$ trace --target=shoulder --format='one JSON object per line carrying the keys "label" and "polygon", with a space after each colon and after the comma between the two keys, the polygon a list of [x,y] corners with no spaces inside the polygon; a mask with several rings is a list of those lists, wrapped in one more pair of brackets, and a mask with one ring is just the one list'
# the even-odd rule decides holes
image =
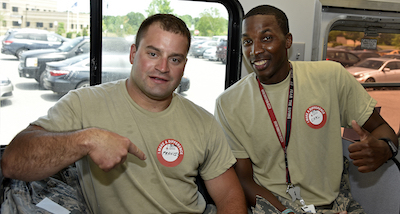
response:
{"label": "shoulder", "polygon": [[258,87],[255,73],[250,73],[225,90],[217,99],[218,101],[223,100],[228,100],[233,101],[233,97],[234,98],[236,98],[234,100],[239,100],[238,97],[248,93],[249,91],[251,94],[254,89],[254,87]]}

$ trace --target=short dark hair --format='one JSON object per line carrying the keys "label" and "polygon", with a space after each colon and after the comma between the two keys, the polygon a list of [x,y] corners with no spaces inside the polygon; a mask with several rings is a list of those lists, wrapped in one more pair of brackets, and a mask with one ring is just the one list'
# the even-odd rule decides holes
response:
{"label": "short dark hair", "polygon": [[243,19],[245,19],[251,16],[258,15],[274,15],[278,23],[278,25],[281,29],[284,34],[285,35],[289,33],[289,28],[288,19],[285,13],[281,10],[273,6],[269,5],[260,5],[256,7],[255,7],[248,12],[244,17]]}
{"label": "short dark hair", "polygon": [[183,21],[179,18],[171,14],[156,14],[151,16],[150,16],[143,21],[138,30],[136,37],[135,45],[138,48],[142,39],[142,38],[146,33],[148,29],[153,23],[158,22],[163,30],[177,34],[180,34],[188,38],[188,45],[187,50],[189,51],[190,46],[191,42],[191,34],[184,21]]}

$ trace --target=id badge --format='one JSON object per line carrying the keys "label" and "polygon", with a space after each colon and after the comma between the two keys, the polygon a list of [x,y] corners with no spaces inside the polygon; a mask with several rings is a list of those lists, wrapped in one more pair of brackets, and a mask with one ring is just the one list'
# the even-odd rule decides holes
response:
{"label": "id badge", "polygon": [[306,205],[301,208],[307,213],[316,213],[316,211],[314,205]]}

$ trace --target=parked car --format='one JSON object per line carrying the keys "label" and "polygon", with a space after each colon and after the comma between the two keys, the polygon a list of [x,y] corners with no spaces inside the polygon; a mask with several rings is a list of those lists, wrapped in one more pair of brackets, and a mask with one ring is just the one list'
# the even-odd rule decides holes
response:
{"label": "parked car", "polygon": [[387,58],[396,59],[400,59],[400,54],[392,54],[388,55],[384,55],[380,57],[382,58]]}
{"label": "parked car", "polygon": [[208,59],[210,61],[217,61],[218,59],[216,52],[217,52],[217,47],[212,47],[208,49],[203,53],[203,58],[206,59]]}
{"label": "parked car", "polygon": [[218,43],[217,41],[212,41],[206,41],[204,42],[193,46],[193,50],[192,55],[197,58],[200,57],[202,57],[204,52],[209,48],[214,47],[216,47]]}
{"label": "parked car", "polygon": [[12,83],[7,76],[0,74],[0,101],[3,100],[10,98],[13,96],[13,92],[12,94],[14,88]]}
{"label": "parked car", "polygon": [[15,55],[19,60],[22,53],[28,50],[45,49],[52,49],[57,48],[65,42],[71,40],[54,33],[44,30],[32,29],[28,29],[14,29],[7,32],[2,42],[2,46],[1,53],[11,55]]}
{"label": "parked car", "polygon": [[351,51],[351,53],[355,54],[360,60],[361,61],[368,58],[373,58],[380,57],[379,53],[375,51],[365,50],[358,50],[354,51]]}
{"label": "parked car", "polygon": [[380,58],[369,58],[362,61],[351,67],[347,68],[347,69],[360,83],[367,82],[400,82],[400,60],[396,59]]}
{"label": "parked car", "polygon": [[[27,51],[24,53],[22,55],[18,69],[20,77],[33,78],[39,82],[39,88],[44,89],[43,84],[43,80],[44,76],[42,75],[48,61],[49,62],[60,61],[71,57],[90,52],[90,37],[78,37],[76,38],[64,43],[63,45],[56,49],[36,50]],[[131,44],[123,38],[117,38],[119,37],[112,38],[103,38],[102,50],[104,51],[111,52],[128,53]]]}
{"label": "parked car", "polygon": [[208,41],[210,40],[202,39],[195,39],[197,40],[192,40],[188,55],[193,55],[194,49],[194,47],[198,45],[207,41]]}
{"label": "parked car", "polygon": [[217,46],[217,52],[216,52],[218,60],[219,60],[224,64],[226,64],[227,54],[227,40],[221,40],[219,44]]}
{"label": "parked car", "polygon": [[326,60],[336,61],[337,62],[341,63],[344,67],[348,67],[353,65],[359,62],[360,60],[360,58],[354,54],[348,51],[343,50],[334,48],[328,48],[327,51]]}
{"label": "parked car", "polygon": [[[43,82],[44,82],[43,86],[47,89],[49,89],[58,94],[64,94],[71,90],[90,86],[90,54],[86,53],[60,61],[54,62],[48,62],[44,74]],[[104,53],[102,59],[102,82],[104,83],[126,78],[130,75],[131,69],[131,65],[129,61],[129,53]],[[189,90],[189,78],[183,77],[181,82],[176,91],[179,93]]]}

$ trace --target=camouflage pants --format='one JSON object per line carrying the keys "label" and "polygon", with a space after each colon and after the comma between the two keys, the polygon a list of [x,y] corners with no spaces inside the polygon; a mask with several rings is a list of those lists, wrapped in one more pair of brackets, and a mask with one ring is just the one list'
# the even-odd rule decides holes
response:
{"label": "camouflage pants", "polygon": [[69,210],[71,214],[80,214],[91,213],[85,203],[78,181],[76,168],[70,167],[53,176],[39,181],[27,182],[11,179],[5,179],[2,183],[1,189],[2,188],[4,195],[3,195],[0,213],[24,213],[47,214],[51,214],[51,213],[35,205],[45,198],[47,198]]}
{"label": "camouflage pants", "polygon": [[[325,209],[316,207],[317,213],[322,213],[326,214],[337,213],[342,211],[346,211],[350,214],[365,214],[364,210],[361,208],[360,204],[353,199],[350,190],[350,186],[349,182],[348,169],[349,161],[344,157],[344,169],[342,175],[340,187],[340,191],[338,196],[333,202],[332,209]],[[253,214],[278,214],[282,213],[278,210],[264,198],[257,196],[256,202],[256,206],[252,208]],[[305,213],[299,205],[287,199],[277,195],[275,195],[282,204],[286,207],[294,210],[296,214]]]}

